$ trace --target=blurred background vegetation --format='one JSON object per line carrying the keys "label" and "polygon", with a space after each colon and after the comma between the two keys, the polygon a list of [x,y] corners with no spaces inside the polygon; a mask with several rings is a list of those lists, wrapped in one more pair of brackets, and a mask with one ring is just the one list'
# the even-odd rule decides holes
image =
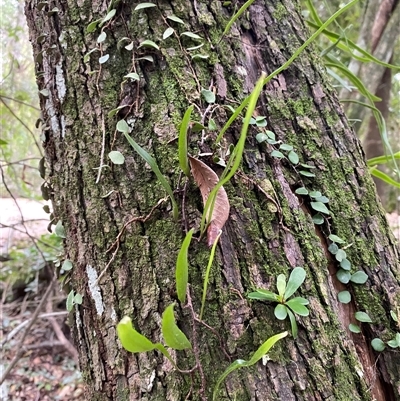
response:
{"label": "blurred background vegetation", "polygon": [[[2,56],[0,63],[0,202],[10,201],[15,204],[12,211],[0,203],[0,290],[2,313],[1,330],[5,333],[21,323],[21,307],[17,320],[15,313],[5,307],[10,303],[25,300],[30,296],[35,307],[42,291],[40,281],[48,282],[54,270],[54,265],[62,251],[61,239],[47,232],[48,218],[40,222],[39,227],[29,225],[28,219],[24,217],[26,205],[22,199],[37,202],[42,199],[40,188],[43,182],[38,171],[39,160],[44,156],[41,146],[40,113],[32,52],[26,25],[22,1],[2,0],[0,7],[0,35]],[[367,160],[386,154],[385,163],[370,162],[370,168],[373,173],[379,195],[386,210],[392,217],[392,226],[398,226],[398,210],[400,194],[399,175],[400,139],[400,68],[400,39],[400,0],[363,0],[342,16],[318,40],[317,47],[330,75],[332,84],[336,87],[347,115],[363,144]],[[321,23],[331,16],[343,3],[339,0],[302,0],[302,11],[311,32],[315,31]],[[44,374],[39,390],[54,394],[54,382],[44,385],[48,379]],[[15,221],[5,219],[9,213],[16,215]],[[65,296],[60,293],[53,298],[58,302]],[[7,230],[17,230],[19,235],[11,236]],[[6,390],[0,386],[0,399]],[[373,102],[374,96],[381,98],[381,102]],[[65,311],[65,304],[57,304],[60,309]],[[38,212],[36,217],[43,218]],[[13,347],[10,341],[9,351]]]}

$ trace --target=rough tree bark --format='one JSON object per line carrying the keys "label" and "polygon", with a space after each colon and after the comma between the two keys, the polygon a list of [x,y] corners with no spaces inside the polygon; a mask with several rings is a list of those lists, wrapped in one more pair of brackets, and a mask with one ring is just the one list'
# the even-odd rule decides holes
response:
{"label": "rough tree bark", "polygon": [[[212,329],[194,321],[187,305],[175,306],[179,325],[194,344],[194,351],[173,353],[181,369],[190,369],[198,358],[201,368],[188,375],[177,373],[166,359],[154,352],[131,355],[122,349],[116,335],[116,324],[125,314],[132,318],[136,329],[154,341],[160,341],[160,316],[167,305],[176,300],[174,272],[177,254],[187,227],[199,227],[202,206],[200,193],[191,180],[185,188],[177,162],[177,130],[188,104],[196,104],[196,118],[207,124],[210,110],[200,95],[202,87],[216,92],[217,104],[236,107],[252,89],[262,70],[269,73],[281,66],[308,37],[297,2],[282,0],[255,1],[220,43],[222,32],[234,10],[217,1],[158,1],[156,7],[134,12],[135,3],[121,1],[113,7],[117,13],[101,27],[107,35],[100,52],[92,52],[87,63],[83,57],[94,47],[102,29],[87,34],[86,26],[107,14],[107,4],[96,0],[41,2],[26,0],[26,11],[36,63],[44,125],[43,137],[48,167],[46,177],[56,219],[62,221],[65,229],[65,257],[73,262],[69,286],[84,297],[82,306],[76,305],[70,318],[84,378],[88,385],[85,400],[160,400],[209,399],[218,375],[236,358],[247,359],[267,337],[289,328],[287,322],[276,321],[272,305],[248,301],[246,293],[260,287],[275,290],[275,276],[303,265],[308,277],[298,293],[310,300],[310,317],[300,318],[298,340],[287,337],[271,350],[268,362],[230,375],[218,399],[253,400],[399,400],[400,386],[400,353],[387,349],[378,355],[370,346],[371,338],[391,339],[398,328],[389,311],[399,314],[400,274],[397,250],[363,158],[363,151],[347,121],[317,55],[310,47],[287,69],[265,86],[256,112],[267,117],[268,127],[281,141],[293,145],[303,162],[313,164],[316,177],[302,181],[288,162],[270,157],[270,147],[256,143],[256,127],[249,132],[242,167],[226,187],[232,211],[220,239],[208,289],[204,320]],[[120,111],[132,128],[131,136],[157,159],[158,166],[176,190],[180,211],[180,222],[174,221],[168,201],[157,204],[166,192],[144,161],[131,148],[115,128],[119,116],[108,117],[107,112],[123,104],[131,105]],[[365,285],[342,285],[335,277],[339,265],[328,251],[330,230],[353,245],[345,249],[354,269],[366,272],[369,278]],[[190,291],[194,312],[199,313],[204,272],[210,253],[204,241],[194,241],[190,248]],[[313,224],[309,198],[295,195],[295,189],[304,185],[320,191],[329,198],[330,217],[322,227]],[[190,154],[213,151],[218,157],[240,136],[240,120],[229,130],[220,149],[213,149],[215,134],[208,132],[202,144],[200,133],[190,133]],[[200,43],[184,35],[161,40],[168,23],[179,32],[192,31],[203,38],[204,47],[194,52],[210,56],[206,59],[192,58],[186,49]],[[361,323],[362,332],[356,335],[347,330],[357,310],[368,312],[373,324]],[[106,156],[98,183],[98,169],[103,155],[114,149],[126,155],[124,165],[112,165]],[[148,220],[131,221],[119,242],[119,250],[112,246],[125,223],[137,217],[146,216],[155,208]],[[220,128],[230,115],[220,106],[212,115]],[[349,304],[338,303],[337,292],[347,288],[353,299]],[[124,75],[134,71],[140,75],[140,81],[122,83]],[[161,49],[137,46],[144,40],[154,40]],[[185,26],[165,18],[173,14],[184,20]],[[110,55],[108,61],[99,66],[99,56]],[[206,158],[211,167],[220,174],[221,169]],[[133,52],[123,48],[133,40]],[[138,58],[151,55],[154,63]],[[117,46],[122,37],[131,38]],[[97,284],[96,279],[108,267]]]}

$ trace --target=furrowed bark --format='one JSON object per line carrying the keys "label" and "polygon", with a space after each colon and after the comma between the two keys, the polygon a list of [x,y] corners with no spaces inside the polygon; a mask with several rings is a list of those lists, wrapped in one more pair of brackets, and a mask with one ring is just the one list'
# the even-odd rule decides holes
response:
{"label": "furrowed bark", "polygon": [[[275,289],[275,277],[281,273],[288,275],[295,266],[304,266],[308,279],[298,293],[310,300],[310,317],[299,318],[299,339],[285,338],[270,351],[268,362],[230,375],[218,399],[255,400],[398,400],[400,353],[388,350],[379,354],[372,350],[370,340],[376,336],[388,341],[397,329],[388,312],[399,313],[400,275],[397,249],[365,164],[363,151],[345,116],[312,45],[291,66],[265,86],[256,113],[267,117],[268,129],[276,133],[278,139],[293,146],[303,162],[315,165],[315,178],[302,182],[288,162],[270,157],[270,148],[256,142],[256,128],[249,130],[241,171],[225,186],[231,206],[230,217],[223,230],[209,283],[204,319],[212,330],[194,320],[188,305],[175,306],[179,325],[197,350],[171,352],[181,369],[191,369],[199,360],[202,368],[186,375],[175,371],[171,363],[156,352],[129,354],[122,349],[116,335],[116,325],[123,316],[130,315],[137,330],[155,342],[162,341],[160,330],[161,314],[171,302],[176,302],[174,272],[177,255],[187,228],[199,227],[202,211],[201,194],[192,181],[185,188],[178,166],[177,135],[183,114],[191,103],[197,103],[195,118],[199,122],[208,108],[200,94],[202,88],[215,90],[218,104],[236,107],[251,92],[262,71],[270,73],[283,64],[308,37],[296,1],[255,1],[219,44],[223,29],[233,12],[215,1],[160,1],[155,8],[133,11],[136,4],[120,2],[115,16],[107,24],[107,37],[101,52],[93,52],[87,64],[83,57],[94,47],[101,30],[86,34],[88,24],[107,15],[107,4],[96,1],[55,1],[40,10],[35,2],[27,0],[26,7],[40,90],[49,90],[40,100],[44,116],[44,145],[48,167],[47,175],[56,220],[62,220],[66,232],[65,254],[74,263],[70,285],[85,301],[72,312],[71,321],[83,376],[88,385],[85,400],[209,400],[217,378],[234,359],[248,359],[269,336],[290,328],[288,323],[275,320],[272,305],[248,301],[245,295],[256,288]],[[329,229],[312,224],[310,203],[293,192],[302,185],[318,190],[330,199],[330,230],[353,245],[345,250],[355,269],[365,271],[370,278],[365,285],[344,286],[334,277],[339,265],[327,250]],[[173,220],[169,202],[160,202],[166,192],[146,163],[136,154],[115,127],[119,117],[108,117],[107,112],[125,103],[132,106],[121,111],[132,130],[131,137],[157,159],[158,166],[176,191],[180,207],[180,221]],[[210,252],[204,241],[193,241],[189,249],[191,298],[195,313],[200,312],[203,278]],[[185,21],[185,28],[169,22],[179,32],[192,31],[204,38],[206,60],[193,60],[185,48],[196,45],[188,36],[174,36],[162,41],[167,16],[173,14]],[[201,133],[190,133],[189,142],[191,155],[212,151],[215,137],[209,133],[202,144]],[[352,334],[347,328],[357,310],[367,311],[374,324],[362,324],[362,334]],[[219,151],[223,153],[240,138],[241,118],[225,135]],[[119,150],[126,156],[124,165],[113,165],[106,156],[112,150]],[[354,300],[345,306],[337,301],[337,292],[349,287]],[[230,116],[222,106],[215,111],[214,118],[220,128]],[[135,55],[116,44],[123,36],[133,39]],[[127,73],[136,71],[141,80],[120,85]],[[160,50],[137,46],[147,38],[159,44]],[[110,59],[100,66],[98,58],[109,53]],[[219,174],[223,171],[208,159],[204,160]],[[104,157],[100,180],[96,184],[102,153]],[[154,63],[139,59],[142,55],[152,55]],[[124,225],[130,221],[123,235],[115,242]],[[44,32],[47,36],[43,42],[38,37]],[[56,6],[59,12],[48,14]]]}

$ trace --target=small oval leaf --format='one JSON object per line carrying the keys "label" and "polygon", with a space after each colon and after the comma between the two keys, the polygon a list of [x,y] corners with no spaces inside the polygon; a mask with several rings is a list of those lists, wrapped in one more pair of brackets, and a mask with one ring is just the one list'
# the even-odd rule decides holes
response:
{"label": "small oval leaf", "polygon": [[109,54],[107,54],[99,58],[99,63],[102,64],[103,64],[108,61],[109,57]]}
{"label": "small oval leaf", "polygon": [[368,280],[368,276],[365,272],[361,271],[357,271],[357,272],[351,275],[350,281],[357,284],[363,284]]}
{"label": "small oval leaf", "polygon": [[292,164],[297,165],[299,162],[299,157],[297,153],[293,151],[290,151],[288,155],[288,158]]}
{"label": "small oval leaf", "polygon": [[274,313],[275,317],[280,320],[282,320],[286,319],[287,315],[287,310],[286,306],[282,304],[278,304],[275,308]]}
{"label": "small oval leaf", "polygon": [[363,322],[372,323],[372,321],[368,314],[360,311],[355,313],[355,317],[358,321]]}
{"label": "small oval leaf", "polygon": [[361,329],[358,325],[354,324],[349,324],[349,326],[348,327],[351,332],[356,333],[361,333]]}
{"label": "small oval leaf", "polygon": [[128,133],[129,131],[129,127],[125,120],[121,120],[119,121],[118,122],[116,128],[118,131],[124,133]]}
{"label": "small oval leaf", "polygon": [[310,202],[311,207],[316,211],[321,212],[321,213],[329,215],[330,213],[330,212],[325,205],[321,202]]}
{"label": "small oval leaf", "polygon": [[334,234],[330,234],[328,238],[332,241],[336,243],[343,244],[345,243],[345,241],[339,237]]}
{"label": "small oval leaf", "polygon": [[101,33],[97,39],[97,43],[101,43],[105,41],[106,37],[107,37],[106,32],[102,31],[104,32],[101,32]]}
{"label": "small oval leaf", "polygon": [[65,230],[61,220],[59,220],[56,225],[55,228],[55,233],[58,237],[65,238],[66,238]]}
{"label": "small oval leaf", "polygon": [[71,270],[73,266],[72,261],[69,260],[69,259],[65,259],[63,263],[61,268],[63,269],[61,270],[67,271]]}
{"label": "small oval leaf", "polygon": [[351,300],[351,295],[349,291],[342,291],[338,293],[338,299],[341,303],[348,304]]}
{"label": "small oval leaf", "polygon": [[385,349],[385,345],[383,341],[382,340],[378,338],[374,338],[371,342],[371,345],[375,351],[381,352]]}
{"label": "small oval leaf", "polygon": [[285,143],[282,143],[279,148],[280,150],[287,151],[291,151],[293,150],[293,146],[290,145]]}
{"label": "small oval leaf", "polygon": [[340,262],[344,259],[345,259],[347,255],[345,251],[343,249],[339,249],[335,255],[336,260],[339,262]]}
{"label": "small oval leaf", "polygon": [[108,155],[108,156],[113,163],[119,165],[124,164],[125,160],[124,156],[121,152],[117,151],[111,151]]}
{"label": "small oval leaf", "polygon": [[351,268],[351,263],[348,259],[344,258],[340,263],[340,267],[345,270],[349,271]]}
{"label": "small oval leaf", "polygon": [[170,27],[166,29],[163,34],[163,39],[165,39],[169,37],[174,33],[174,29]]}
{"label": "small oval leaf", "polygon": [[346,284],[350,281],[351,276],[350,272],[346,271],[342,269],[339,269],[337,273],[336,272],[336,276],[341,283]]}
{"label": "small oval leaf", "polygon": [[323,224],[325,220],[323,216],[321,214],[317,214],[312,217],[312,219],[313,223],[317,225],[321,225]]}
{"label": "small oval leaf", "polygon": [[202,89],[201,91],[201,95],[202,95],[206,102],[210,104],[215,103],[216,98],[214,92],[211,91],[206,89]]}
{"label": "small oval leaf", "polygon": [[286,157],[281,152],[277,150],[273,150],[271,153],[271,156],[274,157],[278,158],[280,159]]}

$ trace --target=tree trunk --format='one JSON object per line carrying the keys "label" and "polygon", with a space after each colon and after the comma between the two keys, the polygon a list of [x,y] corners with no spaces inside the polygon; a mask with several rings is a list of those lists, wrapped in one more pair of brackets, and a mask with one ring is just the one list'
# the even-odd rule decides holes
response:
{"label": "tree trunk", "polygon": [[[255,138],[262,128],[252,127],[248,135],[241,169],[225,187],[231,207],[212,268],[203,319],[208,327],[193,319],[200,311],[204,275],[210,252],[204,240],[192,242],[189,251],[189,288],[192,304],[174,306],[179,325],[190,340],[194,350],[172,352],[181,370],[199,366],[190,374],[179,373],[163,355],[155,352],[131,354],[122,349],[115,330],[122,316],[130,316],[136,329],[154,342],[162,341],[160,328],[161,314],[176,298],[174,265],[187,228],[199,228],[202,207],[200,193],[192,179],[186,186],[178,165],[177,137],[182,116],[190,104],[196,104],[193,119],[207,124],[211,115],[220,129],[229,117],[227,106],[237,107],[252,90],[262,71],[270,73],[282,65],[308,37],[297,1],[255,1],[220,42],[223,30],[236,9],[217,1],[159,1],[155,7],[135,11],[131,2],[115,2],[116,14],[91,34],[85,28],[92,22],[107,15],[107,4],[94,1],[38,3],[27,0],[26,10],[36,64],[44,123],[43,137],[48,169],[46,176],[55,216],[65,228],[65,257],[73,262],[69,286],[84,297],[82,305],[74,305],[71,321],[83,376],[87,384],[85,400],[209,400],[218,377],[234,359],[248,359],[269,336],[291,328],[288,322],[275,319],[272,304],[249,300],[246,295],[257,288],[274,289],[277,274],[288,275],[295,266],[303,266],[308,277],[297,293],[309,300],[310,316],[298,318],[299,332],[298,340],[288,337],[277,343],[268,355],[270,360],[228,375],[217,400],[394,400],[400,397],[400,353],[388,347],[380,354],[371,349],[371,340],[377,336],[386,342],[395,336],[396,324],[390,313],[399,315],[400,295],[400,271],[396,246],[375,193],[360,144],[345,117],[313,48],[306,49],[293,64],[265,86],[255,114],[266,117],[268,127],[281,142],[292,145],[302,161],[315,167],[315,179],[297,174],[302,168],[271,156],[272,145],[258,144]],[[123,116],[130,126],[132,138],[157,159],[158,166],[173,188],[179,204],[180,220],[174,221],[169,201],[161,202],[166,190],[145,162],[114,127]],[[343,285],[335,277],[340,265],[328,250],[330,232],[350,243],[346,250],[353,272],[360,270],[369,275],[365,285]],[[214,147],[215,132],[189,134],[189,154],[212,153],[223,158],[231,143],[238,143],[242,119],[231,127],[218,148]],[[311,198],[294,194],[296,188],[304,186],[328,196],[330,213],[323,225],[313,225]],[[353,334],[348,329],[356,311],[367,311],[373,323],[360,323],[361,334]],[[168,24],[178,32],[196,32],[202,40],[178,34],[162,39]],[[112,164],[107,156],[112,149],[124,153],[125,164]],[[203,88],[215,92],[217,107],[207,104],[200,94]],[[346,289],[352,293],[352,301],[346,305],[337,301],[338,292]],[[141,81],[123,80],[130,71],[139,74]],[[203,158],[219,175],[222,169],[209,158]],[[160,49],[138,45],[145,40],[153,40]],[[109,111],[126,104],[117,116],[108,116]],[[102,30],[108,35],[104,42],[96,43]],[[173,14],[180,18],[185,25],[167,18]],[[109,54],[109,60],[99,65],[99,58]],[[205,45],[197,50],[184,50],[199,44]],[[133,52],[124,48],[133,40]],[[152,55],[154,63],[142,58]],[[209,58],[191,57],[197,53]],[[127,223],[124,234],[117,238]]]}

